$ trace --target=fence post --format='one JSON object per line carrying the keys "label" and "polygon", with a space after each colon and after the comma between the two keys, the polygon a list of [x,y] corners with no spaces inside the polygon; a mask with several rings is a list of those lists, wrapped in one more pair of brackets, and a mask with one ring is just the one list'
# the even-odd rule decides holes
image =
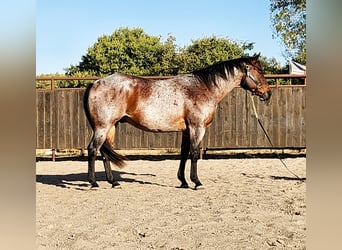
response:
{"label": "fence post", "polygon": [[51,90],[54,90],[55,86],[55,82],[54,78],[51,78]]}
{"label": "fence post", "polygon": [[55,161],[56,157],[56,150],[54,147],[52,150],[52,161]]}

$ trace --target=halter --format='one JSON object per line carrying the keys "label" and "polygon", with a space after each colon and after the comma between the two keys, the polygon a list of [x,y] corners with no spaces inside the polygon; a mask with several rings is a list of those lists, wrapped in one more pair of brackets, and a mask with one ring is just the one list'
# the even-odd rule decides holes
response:
{"label": "halter", "polygon": [[251,73],[249,70],[249,65],[246,65],[246,76],[250,78],[256,85],[259,90],[262,86],[262,83],[261,83],[257,80],[256,79]]}

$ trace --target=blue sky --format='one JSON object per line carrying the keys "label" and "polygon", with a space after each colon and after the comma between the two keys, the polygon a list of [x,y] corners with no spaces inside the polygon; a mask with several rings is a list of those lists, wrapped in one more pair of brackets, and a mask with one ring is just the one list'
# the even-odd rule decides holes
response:
{"label": "blue sky", "polygon": [[72,65],[78,64],[82,56],[87,53],[87,49],[94,44],[99,36],[112,34],[119,27],[142,28],[148,35],[159,36],[166,40],[168,33],[176,38],[176,44],[182,46],[191,44],[191,40],[213,35],[238,41],[255,42],[253,52],[260,52],[263,56],[276,58],[284,66],[285,60],[282,55],[282,49],[278,39],[273,39],[270,19],[269,0],[174,0],[170,1],[162,0],[73,0],[61,0],[55,1],[37,0],[36,5],[36,71],[37,75],[45,73],[64,73],[64,69]]}

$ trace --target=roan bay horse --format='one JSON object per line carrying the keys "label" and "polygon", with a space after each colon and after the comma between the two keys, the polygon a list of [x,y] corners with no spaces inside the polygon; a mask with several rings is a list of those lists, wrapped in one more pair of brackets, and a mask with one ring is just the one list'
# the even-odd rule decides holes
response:
{"label": "roan bay horse", "polygon": [[182,131],[181,158],[177,176],[181,183],[181,189],[189,187],[184,175],[186,162],[189,155],[191,160],[190,179],[195,185],[195,190],[201,183],[197,174],[197,163],[199,156],[199,146],[205,133],[205,129],[212,123],[218,104],[232,89],[239,86],[260,97],[261,101],[268,101],[271,96],[270,88],[263,75],[258,55],[225,61],[191,73],[177,76],[173,78],[160,80],[139,77],[118,73],[102,78],[89,85],[84,96],[84,107],[87,118],[93,130],[93,135],[88,147],[88,179],[92,187],[98,187],[95,176],[95,162],[98,151],[101,153],[104,165],[107,180],[114,187],[119,184],[113,177],[110,161],[119,167],[123,167],[125,158],[113,151],[115,128],[119,122],[127,122],[140,129],[156,132]]}

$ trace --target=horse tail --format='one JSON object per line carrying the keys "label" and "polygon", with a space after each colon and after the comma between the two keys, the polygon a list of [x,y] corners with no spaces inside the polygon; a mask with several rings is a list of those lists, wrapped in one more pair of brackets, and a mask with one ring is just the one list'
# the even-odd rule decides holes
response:
{"label": "horse tail", "polygon": [[90,116],[88,100],[89,94],[90,91],[93,86],[93,83],[92,83],[88,85],[85,91],[83,98],[83,105],[85,114],[90,125],[93,130],[94,130],[95,126]]}
{"label": "horse tail", "polygon": [[122,168],[125,166],[125,162],[123,161],[127,160],[127,158],[115,152],[112,147],[108,141],[109,140],[105,140],[105,141],[102,146],[101,145],[100,151],[103,155],[113,163],[120,168]]}
{"label": "horse tail", "polygon": [[[124,160],[127,160],[127,158],[115,152],[107,139],[106,139],[102,146],[101,145],[100,151],[104,156],[120,168],[124,168],[125,164]],[[87,86],[87,87],[84,94],[83,101],[83,105],[85,114],[90,125],[93,131],[95,130],[95,126],[93,121],[91,118],[89,110],[89,105],[88,101],[89,93],[93,85],[93,83],[92,83]]]}

